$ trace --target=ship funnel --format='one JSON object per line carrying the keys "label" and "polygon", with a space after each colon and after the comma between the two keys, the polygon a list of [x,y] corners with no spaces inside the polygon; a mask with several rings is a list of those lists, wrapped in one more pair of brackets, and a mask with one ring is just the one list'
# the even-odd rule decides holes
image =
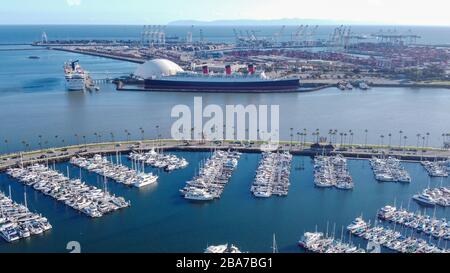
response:
{"label": "ship funnel", "polygon": [[252,76],[255,72],[255,68],[253,64],[249,64],[248,66],[248,70],[249,74],[252,74]]}
{"label": "ship funnel", "polygon": [[203,73],[204,74],[206,75],[209,74],[208,66],[206,65],[205,65],[202,67]]}
{"label": "ship funnel", "polygon": [[226,65],[225,68],[226,75],[231,75],[232,72],[231,67],[230,65]]}

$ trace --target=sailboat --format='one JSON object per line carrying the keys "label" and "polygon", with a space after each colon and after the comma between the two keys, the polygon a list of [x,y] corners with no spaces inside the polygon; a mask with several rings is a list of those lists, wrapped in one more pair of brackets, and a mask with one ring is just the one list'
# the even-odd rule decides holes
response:
{"label": "sailboat", "polygon": [[273,242],[272,249],[273,253],[279,253],[278,250],[278,249],[276,241],[275,232],[273,235]]}

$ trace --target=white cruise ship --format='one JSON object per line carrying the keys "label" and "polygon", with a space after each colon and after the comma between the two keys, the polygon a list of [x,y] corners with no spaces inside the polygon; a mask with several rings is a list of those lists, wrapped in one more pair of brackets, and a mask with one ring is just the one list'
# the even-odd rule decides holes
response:
{"label": "white cruise ship", "polygon": [[78,61],[74,61],[72,62],[66,62],[64,65],[64,70],[67,90],[72,91],[84,91],[85,89],[86,83],[88,76],[87,72],[82,69]]}

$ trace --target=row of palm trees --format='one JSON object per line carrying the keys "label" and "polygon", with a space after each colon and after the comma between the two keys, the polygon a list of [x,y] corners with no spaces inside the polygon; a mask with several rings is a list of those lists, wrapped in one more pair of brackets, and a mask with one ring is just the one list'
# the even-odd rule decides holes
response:
{"label": "row of palm trees", "polygon": [[[351,130],[339,132],[337,129],[331,129],[327,131],[328,138],[321,136],[320,129],[316,129],[315,131],[310,132],[311,138],[312,136],[311,142],[316,143],[323,142],[327,142],[331,144],[338,144],[341,146],[346,145],[350,146],[354,145],[354,137],[355,133]],[[297,136],[297,144],[305,145],[307,141],[308,131],[306,128],[297,131],[295,135],[294,136],[294,128],[290,127],[290,142],[292,146],[294,137]],[[431,134],[427,132],[423,134],[420,133],[416,134],[417,141],[416,146],[418,148],[423,147],[421,148],[429,147],[429,139]],[[382,134],[379,137],[379,143],[381,146],[385,146],[385,138],[388,138],[387,146],[392,147],[394,146],[392,138],[393,138],[393,134],[391,133],[386,134],[388,135]],[[397,147],[406,148],[407,144],[408,136],[404,134],[403,130],[398,130],[399,137],[399,141]],[[364,133],[364,147],[368,147],[368,138],[369,130],[365,128]],[[444,144],[450,141],[450,133],[442,133],[442,139]]]}
{"label": "row of palm trees", "polygon": [[[310,132],[305,128],[297,130],[294,134],[294,128],[290,127],[290,145],[292,146],[294,142],[294,137],[296,137],[297,143],[303,146],[305,146],[307,142],[320,143],[326,142],[332,145],[349,146],[353,146],[355,134],[353,130],[343,131],[339,131],[336,129],[330,129],[326,132],[327,137],[324,136],[319,129],[314,130]],[[387,137],[387,147],[393,147],[406,148],[408,139],[403,130],[398,130],[398,144],[393,142],[393,134],[389,133],[385,135],[381,134],[379,137],[379,143],[381,146],[385,146],[385,140]],[[416,148],[421,148],[429,147],[430,132],[423,133],[425,134],[418,133],[415,135],[416,139]],[[116,135],[113,131],[105,135],[100,132],[95,132],[91,135],[95,137],[95,143],[101,143],[108,135],[111,142],[116,142]],[[75,133],[74,136],[77,145],[82,145],[87,146],[88,135]],[[49,140],[43,138],[43,135],[39,134],[38,137],[38,145],[40,149],[49,148]],[[53,145],[56,146],[66,146],[66,140],[58,135],[55,135]],[[22,140],[21,143],[23,146],[24,151],[29,151],[32,145],[27,140]],[[368,147],[368,139],[369,129],[364,129],[364,147]],[[123,131],[128,142],[132,139],[132,134],[128,129],[124,129]],[[443,144],[450,141],[450,133],[442,133]],[[155,128],[157,140],[161,139],[160,126],[156,124]],[[139,127],[140,140],[145,140],[145,131],[143,127]],[[10,143],[8,139],[3,140],[6,153],[10,152],[9,147]],[[191,128],[191,132],[194,132],[195,128]],[[248,129],[246,131],[248,134]]]}

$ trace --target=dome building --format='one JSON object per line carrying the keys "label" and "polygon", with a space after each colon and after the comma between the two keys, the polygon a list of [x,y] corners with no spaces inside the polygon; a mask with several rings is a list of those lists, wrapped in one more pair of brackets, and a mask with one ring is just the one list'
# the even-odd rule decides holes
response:
{"label": "dome building", "polygon": [[183,70],[180,66],[173,62],[169,60],[165,59],[154,59],[146,62],[138,67],[134,74],[137,78],[148,79],[153,77],[168,76],[174,75],[179,72],[183,72]]}

